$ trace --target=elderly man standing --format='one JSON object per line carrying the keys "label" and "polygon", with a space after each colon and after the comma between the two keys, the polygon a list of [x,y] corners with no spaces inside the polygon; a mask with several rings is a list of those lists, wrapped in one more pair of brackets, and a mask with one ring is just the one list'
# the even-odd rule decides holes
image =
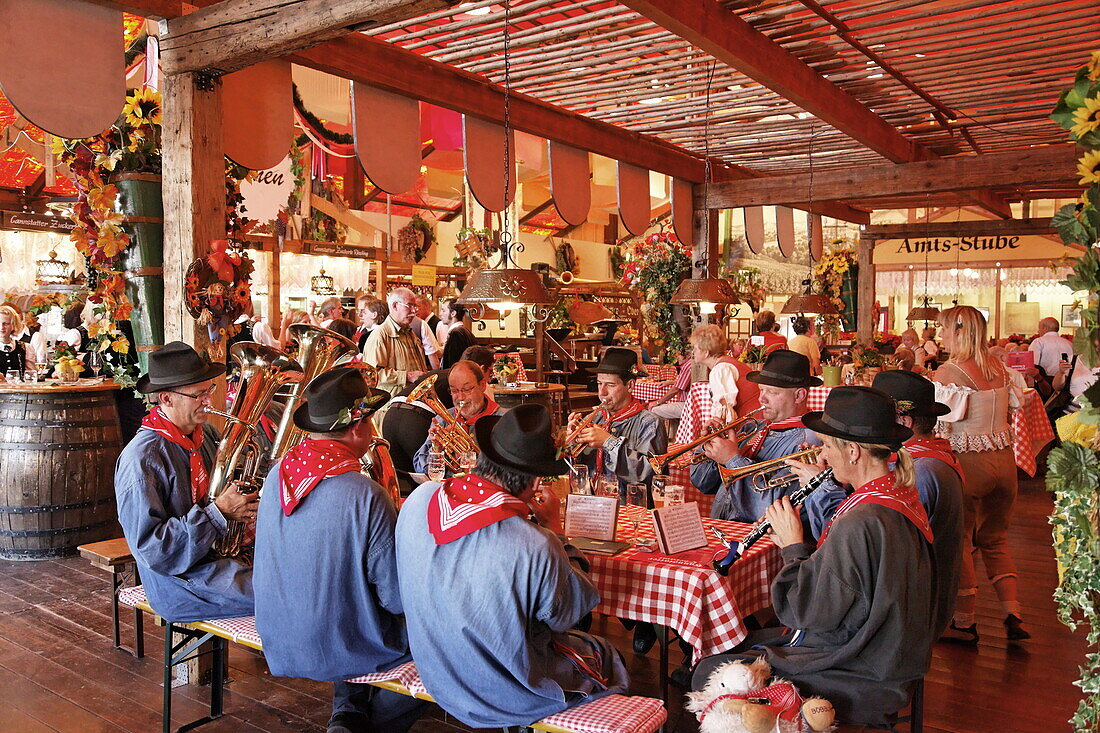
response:
{"label": "elderly man standing", "polygon": [[[469,726],[481,728],[528,725],[547,716],[606,695],[623,692],[629,681],[619,653],[605,639],[572,630],[599,602],[599,594],[587,574],[583,556],[572,557],[560,536],[559,502],[552,492],[539,488],[539,477],[567,474],[568,465],[558,458],[548,411],[539,404],[523,404],[498,417],[483,417],[473,427],[482,455],[471,473],[420,486],[406,501],[398,517],[396,535],[398,577],[412,654],[427,690],[442,708]],[[534,499],[541,490],[542,504]]]}
{"label": "elderly man standing", "polygon": [[432,310],[431,301],[421,295],[414,295],[416,311],[410,325],[412,331],[422,343],[423,352],[431,369],[439,369],[443,350],[435,334],[435,327],[425,318],[429,316],[438,321]]}
{"label": "elderly man standing", "polygon": [[424,352],[420,342],[410,328],[416,312],[415,294],[407,288],[400,287],[390,291],[387,297],[389,315],[383,323],[372,331],[363,348],[363,360],[378,368],[378,387],[394,395],[427,371]]}
{"label": "elderly man standing", "polygon": [[135,388],[144,394],[154,395],[157,403],[119,457],[114,478],[119,519],[152,607],[163,618],[175,622],[253,615],[252,569],[233,559],[210,557],[213,544],[227,532],[228,520],[247,521],[255,519],[257,494],[243,495],[232,485],[211,502],[209,498],[209,478],[217,443],[217,433],[206,425],[206,410],[216,387],[214,379],[224,372],[224,365],[208,363],[189,345],[174,341],[149,356],[149,373],[140,377]]}

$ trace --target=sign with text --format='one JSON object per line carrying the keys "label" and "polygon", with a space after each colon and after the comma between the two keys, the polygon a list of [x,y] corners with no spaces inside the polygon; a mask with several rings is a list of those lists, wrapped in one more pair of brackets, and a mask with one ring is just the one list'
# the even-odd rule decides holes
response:
{"label": "sign with text", "polygon": [[0,229],[21,231],[40,231],[67,234],[75,229],[76,223],[67,217],[55,216],[26,212],[17,212],[5,211],[0,213]]}
{"label": "sign with text", "polygon": [[291,171],[291,161],[289,155],[273,168],[254,172],[250,178],[242,181],[240,187],[246,216],[264,223],[274,220],[282,207],[287,205],[290,194],[294,190],[295,178]]}
{"label": "sign with text", "polygon": [[303,245],[303,254],[343,257],[372,260],[377,259],[377,249],[372,247],[363,247],[352,245],[327,242],[305,241]]}
{"label": "sign with text", "polygon": [[708,543],[697,503],[692,502],[683,504],[671,505],[652,510],[655,531],[660,551],[665,554],[672,554],[705,547]]}
{"label": "sign with text", "polygon": [[927,260],[930,265],[953,265],[957,261],[961,263],[971,263],[977,261],[1003,261],[1006,265],[1013,260],[1044,260],[1057,259],[1065,253],[1076,256],[1076,252],[1070,251],[1062,244],[1045,237],[1030,235],[995,235],[991,234],[956,237],[918,237],[879,241],[874,248],[874,265],[903,264],[922,264]]}
{"label": "sign with text", "polygon": [[436,267],[429,265],[413,265],[411,269],[411,284],[415,286],[435,286],[437,282]]}
{"label": "sign with text", "polygon": [[571,494],[567,496],[565,524],[565,534],[569,537],[583,537],[605,541],[614,539],[619,504],[617,497],[608,497]]}

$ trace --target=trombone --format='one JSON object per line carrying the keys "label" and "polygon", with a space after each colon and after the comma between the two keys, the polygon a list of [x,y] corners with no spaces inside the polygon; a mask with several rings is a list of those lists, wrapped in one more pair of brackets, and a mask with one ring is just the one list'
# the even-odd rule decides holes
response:
{"label": "trombone", "polygon": [[809,464],[821,452],[821,446],[815,446],[783,456],[731,469],[719,465],[720,480],[723,484],[750,477],[752,489],[759,493],[784,487],[798,480],[796,475],[789,472],[783,475],[779,473],[787,468],[783,463],[787,460],[801,460]]}
{"label": "trombone", "polygon": [[[739,443],[745,442],[761,428],[761,420],[755,416],[765,408],[759,407],[745,415],[719,427],[689,443],[684,444],[675,449],[664,454],[648,457],[647,459],[655,474],[663,474],[671,462],[683,455],[692,451],[716,437],[733,430]],[[709,460],[704,453],[692,458],[692,464],[705,460]]]}

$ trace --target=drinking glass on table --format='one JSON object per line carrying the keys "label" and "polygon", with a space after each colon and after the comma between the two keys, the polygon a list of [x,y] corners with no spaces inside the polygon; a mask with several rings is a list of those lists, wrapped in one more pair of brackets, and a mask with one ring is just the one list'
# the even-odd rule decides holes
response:
{"label": "drinking glass on table", "polygon": [[478,458],[478,454],[474,451],[466,451],[461,453],[459,463],[460,463],[460,467],[463,471],[468,472],[476,466]]}
{"label": "drinking glass on table", "polygon": [[15,383],[20,382],[20,373],[18,369],[8,369],[5,374],[5,380],[9,383]]}
{"label": "drinking glass on table", "polygon": [[668,482],[668,476],[659,474],[653,477],[651,485],[653,504],[655,508],[659,508],[665,504],[665,493]]}
{"label": "drinking glass on table", "polygon": [[597,479],[596,486],[596,495],[598,496],[619,498],[619,490],[617,478],[608,476],[601,476]]}
{"label": "drinking glass on table", "polygon": [[36,381],[42,381],[46,379],[48,372],[48,362],[43,359],[35,360],[35,367]]}
{"label": "drinking glass on table", "polygon": [[569,476],[570,490],[571,494],[591,495],[591,488],[589,482],[589,474],[587,465],[580,464],[572,466]]}
{"label": "drinking glass on table", "polygon": [[632,482],[627,484],[627,492],[626,496],[627,504],[640,507],[645,508],[647,503],[646,498],[647,487],[644,483],[636,482]]}
{"label": "drinking glass on table", "polygon": [[443,452],[434,451],[429,454],[427,464],[427,468],[426,472],[431,481],[437,482],[442,481],[446,473],[446,462]]}
{"label": "drinking glass on table", "polygon": [[679,505],[684,503],[684,487],[679,485],[669,485],[665,487],[664,498],[664,502],[665,506]]}
{"label": "drinking glass on table", "polygon": [[94,377],[98,379],[100,370],[102,369],[103,363],[103,357],[102,352],[93,350],[88,352],[88,366],[92,371]]}

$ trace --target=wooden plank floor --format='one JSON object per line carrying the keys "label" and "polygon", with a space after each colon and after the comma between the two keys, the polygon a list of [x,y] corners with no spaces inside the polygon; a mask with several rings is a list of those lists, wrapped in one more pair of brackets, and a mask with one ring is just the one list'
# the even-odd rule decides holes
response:
{"label": "wooden plank floor", "polygon": [[[56,561],[0,564],[0,731],[159,731],[162,630],[146,623],[146,659],[138,660],[110,647],[109,578],[77,557]],[[1018,645],[1006,642],[1000,612],[991,588],[985,583],[979,594],[978,619],[981,642],[977,649],[938,643],[927,682],[926,728],[927,732],[1060,731],[1076,706],[1079,691],[1071,684],[1084,653],[1083,633],[1073,634],[1057,622],[1051,595],[1056,576],[1046,517],[1052,507],[1041,481],[1024,481],[1011,541],[1019,567],[1026,622],[1034,638]],[[232,682],[226,691],[226,717],[202,728],[206,731],[323,731],[330,709],[330,686],[306,680],[271,677],[261,656],[233,645],[230,656]],[[626,654],[637,694],[656,695],[657,650],[645,657]],[[176,725],[203,714],[207,689],[187,686],[175,690]],[[433,705],[414,729],[422,733],[467,730]],[[594,630],[612,637],[620,648],[629,650],[629,637],[616,620],[598,618]],[[697,731],[693,716],[678,709],[671,711],[669,731]],[[124,638],[133,638],[132,615],[124,613]]]}

